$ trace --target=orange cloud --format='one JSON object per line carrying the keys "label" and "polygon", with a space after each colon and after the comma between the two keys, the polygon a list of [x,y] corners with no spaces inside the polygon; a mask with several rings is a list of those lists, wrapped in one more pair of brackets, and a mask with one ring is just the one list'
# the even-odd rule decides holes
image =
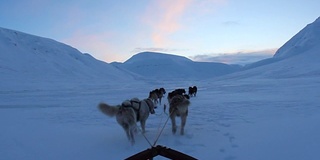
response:
{"label": "orange cloud", "polygon": [[184,13],[188,6],[191,4],[192,0],[173,0],[175,1],[167,0],[160,0],[162,1],[157,1],[149,7],[149,9],[146,14],[145,20],[151,27],[152,31],[151,36],[154,46],[158,47],[162,47],[167,45],[167,36],[175,32],[181,27],[179,23],[179,19]]}

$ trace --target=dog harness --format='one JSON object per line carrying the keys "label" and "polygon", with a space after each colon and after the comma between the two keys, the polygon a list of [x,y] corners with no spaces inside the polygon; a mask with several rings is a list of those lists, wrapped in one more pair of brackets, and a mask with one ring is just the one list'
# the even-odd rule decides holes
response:
{"label": "dog harness", "polygon": [[[137,121],[139,121],[140,117],[140,111],[141,105],[141,101],[134,100],[130,100],[131,106],[134,110],[136,113],[137,117]],[[138,104],[138,108],[134,107],[134,104]]]}

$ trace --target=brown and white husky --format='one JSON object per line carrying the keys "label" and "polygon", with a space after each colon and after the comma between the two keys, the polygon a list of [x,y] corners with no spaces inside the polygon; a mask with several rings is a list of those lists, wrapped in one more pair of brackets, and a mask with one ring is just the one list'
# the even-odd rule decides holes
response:
{"label": "brown and white husky", "polygon": [[183,135],[184,135],[184,129],[186,122],[188,114],[188,107],[190,104],[190,100],[189,102],[188,98],[183,95],[174,95],[169,101],[169,105],[170,105],[169,109],[169,113],[172,124],[172,131],[174,135],[176,132],[177,127],[175,118],[177,117],[181,117],[181,123],[180,134]]}

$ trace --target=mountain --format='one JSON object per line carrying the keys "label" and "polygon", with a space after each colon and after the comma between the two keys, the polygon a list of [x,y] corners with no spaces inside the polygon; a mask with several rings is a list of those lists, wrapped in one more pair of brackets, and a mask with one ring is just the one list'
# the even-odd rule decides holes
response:
{"label": "mountain", "polygon": [[315,22],[309,24],[300,31],[276,51],[275,55],[271,58],[266,59],[244,66],[248,69],[272,63],[286,59],[296,55],[302,54],[306,52],[320,50],[320,17],[313,21]]}
{"label": "mountain", "polygon": [[90,85],[103,84],[107,85],[120,84],[132,85],[132,83],[141,83],[136,80],[165,80],[200,80],[218,77],[225,78],[241,78],[260,77],[279,78],[302,77],[312,77],[320,75],[320,67],[318,60],[320,57],[320,18],[319,18],[304,28],[283,45],[276,53],[274,57],[257,62],[244,67],[220,63],[206,62],[195,62],[185,57],[162,53],[150,52],[144,52],[136,54],[123,63],[113,63],[109,64],[98,60],[88,54],[85,54],[70,46],[51,39],[36,36],[8,29],[0,28],[0,87],[2,90],[16,88],[37,88],[61,86],[68,87],[76,85]]}
{"label": "mountain", "polygon": [[144,77],[151,79],[165,80],[176,79],[191,79],[189,80],[199,79],[210,78],[227,74],[240,70],[241,66],[222,64],[224,63],[204,62],[195,62],[185,57],[174,55],[162,53],[152,52],[142,52],[133,56],[129,59],[123,63],[110,63],[113,65],[124,70],[135,73]]}
{"label": "mountain", "polygon": [[[116,81],[131,81],[135,78],[109,64],[98,60],[88,54],[84,54],[72,47],[54,40],[36,36],[8,29],[0,28],[0,73],[1,87],[8,87],[8,85],[19,85],[23,86],[30,85],[40,85],[44,86],[51,83],[55,84],[60,83],[60,84],[89,83],[103,83],[107,84]],[[12,83],[13,80],[16,83]]]}
{"label": "mountain", "polygon": [[306,77],[320,76],[320,66],[319,62],[320,56],[320,17],[313,22],[314,23],[309,24],[300,31],[282,46],[278,50],[272,58],[266,59],[249,65],[244,67],[246,70],[241,72],[230,75],[229,78],[252,77],[257,76],[261,77],[276,78]]}
{"label": "mountain", "polygon": [[310,50],[319,50],[320,48],[320,17],[313,22],[314,23],[309,24],[299,32],[287,42],[275,53],[274,58],[284,59],[287,58],[300,54],[302,54],[309,51]]}

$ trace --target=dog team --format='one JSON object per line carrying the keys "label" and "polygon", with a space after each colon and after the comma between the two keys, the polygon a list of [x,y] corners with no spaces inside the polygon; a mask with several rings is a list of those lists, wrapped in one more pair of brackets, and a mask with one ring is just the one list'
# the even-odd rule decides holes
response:
{"label": "dog team", "polygon": [[[106,103],[99,103],[98,107],[100,111],[108,116],[113,117],[115,116],[117,122],[124,130],[126,134],[128,139],[132,145],[135,143],[134,135],[137,131],[138,127],[136,122],[140,122],[142,133],[145,133],[146,120],[147,120],[150,114],[154,114],[157,103],[161,104],[161,99],[165,96],[166,92],[164,88],[161,88],[150,91],[148,98],[141,100],[137,98],[131,98],[133,99],[123,101],[120,105],[110,105]],[[172,133],[175,134],[177,129],[176,121],[176,117],[181,117],[180,135],[184,135],[184,129],[186,121],[188,114],[188,107],[190,104],[190,96],[196,96],[197,90],[196,86],[189,87],[188,94],[187,95],[185,89],[176,89],[173,91],[168,93],[167,97],[169,106],[169,116],[171,120],[172,128]],[[164,105],[164,112],[166,109],[166,105]]]}

